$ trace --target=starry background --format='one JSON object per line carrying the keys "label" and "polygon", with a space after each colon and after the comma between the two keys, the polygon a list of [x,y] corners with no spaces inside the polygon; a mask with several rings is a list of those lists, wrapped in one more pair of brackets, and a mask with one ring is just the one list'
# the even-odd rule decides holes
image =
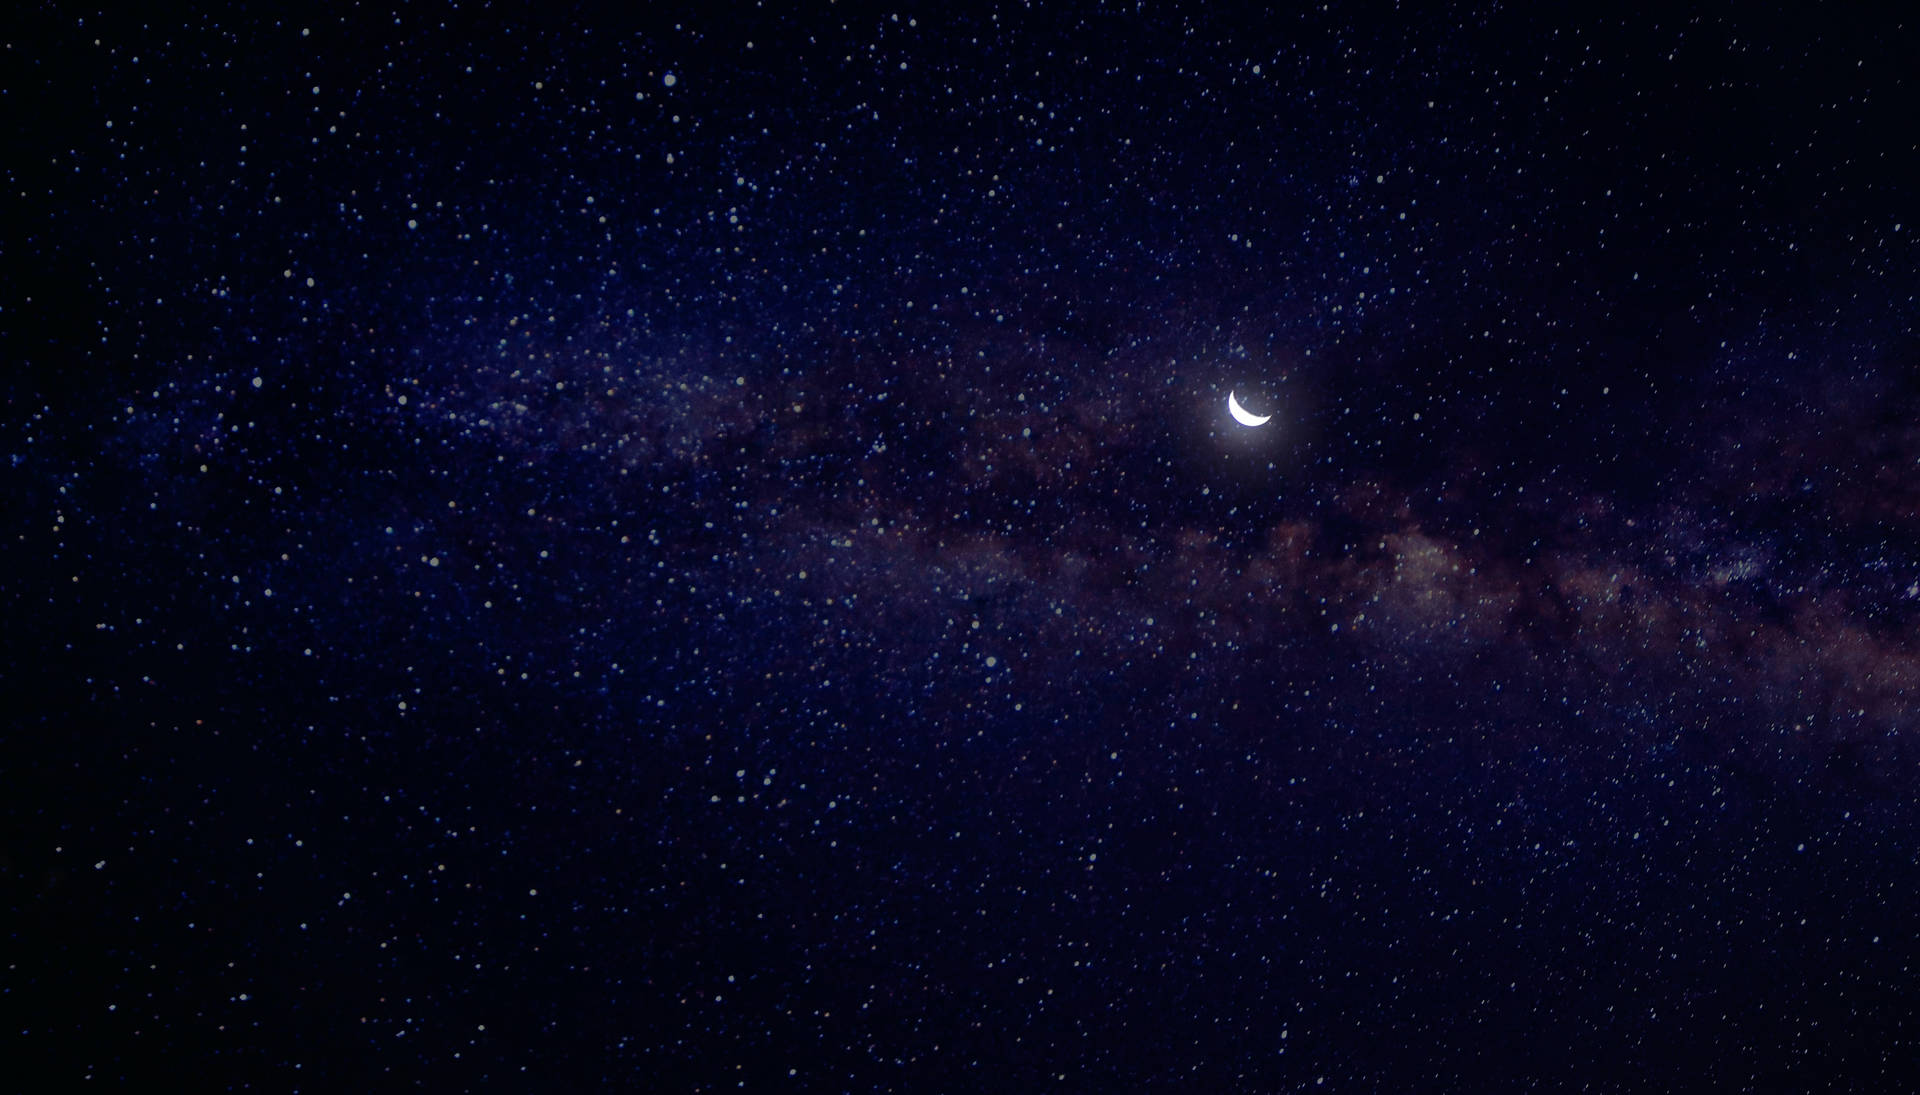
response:
{"label": "starry background", "polygon": [[[191,1075],[204,1090],[1161,1091],[1894,1088],[1916,1075],[1920,454],[1914,28],[1895,15],[1716,6],[1326,5],[1250,19],[1197,8],[742,6],[615,16],[590,8],[413,4],[395,11],[93,13],[53,4],[6,15],[1,569],[7,1059],[54,1090],[139,1087]],[[1225,415],[1228,390],[1274,421],[1247,431]]]}

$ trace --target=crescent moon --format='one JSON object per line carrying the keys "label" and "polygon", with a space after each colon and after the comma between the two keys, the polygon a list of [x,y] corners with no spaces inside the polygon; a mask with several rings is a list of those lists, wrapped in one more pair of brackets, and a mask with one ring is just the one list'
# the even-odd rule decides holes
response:
{"label": "crescent moon", "polygon": [[1254,415],[1247,411],[1238,401],[1235,393],[1229,392],[1228,409],[1233,418],[1242,425],[1248,427],[1259,427],[1270,420],[1271,415],[1259,416]]}

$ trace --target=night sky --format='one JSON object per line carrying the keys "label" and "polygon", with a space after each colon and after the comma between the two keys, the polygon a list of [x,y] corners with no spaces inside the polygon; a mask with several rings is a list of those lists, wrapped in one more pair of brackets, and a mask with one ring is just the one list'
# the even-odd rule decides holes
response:
{"label": "night sky", "polygon": [[1920,38],[1898,7],[1324,4],[1262,17],[1183,6],[700,5],[677,11],[426,4],[110,15],[36,4],[0,20],[0,477],[0,887],[7,1064],[35,1090],[1061,1092],[1897,1090],[1920,1074]]}

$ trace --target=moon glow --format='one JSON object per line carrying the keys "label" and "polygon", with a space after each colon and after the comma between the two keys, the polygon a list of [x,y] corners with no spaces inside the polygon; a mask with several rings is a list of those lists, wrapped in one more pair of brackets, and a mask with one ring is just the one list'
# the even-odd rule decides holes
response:
{"label": "moon glow", "polygon": [[1257,416],[1246,410],[1238,401],[1235,393],[1229,392],[1228,409],[1233,418],[1242,425],[1248,427],[1259,427],[1270,420],[1271,415]]}

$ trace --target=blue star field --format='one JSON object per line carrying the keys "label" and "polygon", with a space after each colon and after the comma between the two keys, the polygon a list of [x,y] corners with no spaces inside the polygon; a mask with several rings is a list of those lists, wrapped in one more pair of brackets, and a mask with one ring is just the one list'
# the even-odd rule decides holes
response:
{"label": "blue star field", "polygon": [[[1700,7],[1324,4],[1259,13],[1181,4],[881,8],[841,3],[643,10],[457,4],[109,12],[36,4],[5,17],[0,590],[0,762],[9,1066],[44,1090],[523,1091],[1077,1092],[1900,1090],[1920,1075],[1920,718],[1920,274],[1914,23],[1897,15]],[[1267,424],[1236,424],[1229,391]]]}

